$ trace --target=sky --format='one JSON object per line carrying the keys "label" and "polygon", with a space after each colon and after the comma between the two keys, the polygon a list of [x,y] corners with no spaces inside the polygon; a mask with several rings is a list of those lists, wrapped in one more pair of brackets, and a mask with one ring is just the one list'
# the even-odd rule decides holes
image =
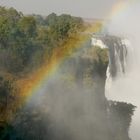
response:
{"label": "sky", "polygon": [[19,11],[23,12],[25,14],[36,14],[47,15],[53,12],[60,14],[64,13],[73,15],[74,16],[78,16],[88,18],[103,18],[107,15],[108,15],[111,10],[112,6],[119,1],[122,1],[120,0],[0,0],[0,5],[3,6],[9,7],[13,7]]}

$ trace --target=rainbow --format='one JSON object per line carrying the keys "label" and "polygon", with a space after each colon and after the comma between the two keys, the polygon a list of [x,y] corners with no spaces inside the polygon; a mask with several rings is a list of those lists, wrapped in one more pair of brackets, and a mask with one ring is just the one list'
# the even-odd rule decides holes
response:
{"label": "rainbow", "polygon": [[[60,64],[66,59],[67,59],[67,56],[71,55],[74,53],[75,49],[79,48],[79,49],[81,48],[83,43],[88,39],[87,35],[83,35],[85,34],[77,36],[75,39],[71,39],[68,41],[61,47],[54,50],[53,55],[51,59],[47,64],[47,62],[36,71],[29,75],[24,78],[17,81],[17,84],[20,89],[20,94],[23,98],[23,104],[25,104],[30,101],[30,100],[34,95],[38,93],[41,88],[42,84],[48,80],[57,70]],[[131,6],[128,3],[119,1],[113,6],[111,12],[108,17],[106,18],[111,19],[117,16],[121,15],[121,13],[129,8]],[[96,32],[100,32],[102,29],[103,31],[107,23],[109,22],[105,22],[104,25],[97,29],[96,28]],[[95,25],[91,26],[93,27],[88,28],[85,32],[91,32],[92,34],[93,29],[95,32]]]}
{"label": "rainbow", "polygon": [[75,38],[71,39],[68,41],[62,46],[58,48],[54,49],[53,54],[49,62],[45,62],[38,70],[34,71],[31,75],[27,75],[25,78],[21,78],[21,79],[17,81],[17,86],[19,87],[20,91],[20,96],[21,96],[23,100],[23,104],[24,104],[30,101],[31,97],[38,93],[38,92],[41,88],[41,87],[44,82],[47,83],[47,81],[57,70],[60,64],[69,56],[76,50],[80,48],[85,41],[90,37],[86,36],[88,35],[82,34],[78,36],[75,36]]}
{"label": "rainbow", "polygon": [[113,6],[111,11],[112,11],[109,15],[110,20],[111,19],[117,16],[119,16],[123,13],[122,12],[127,10],[128,7],[129,9],[129,4],[124,1],[119,1],[118,3]]}
{"label": "rainbow", "polygon": [[112,7],[110,12],[107,14],[105,18],[108,19],[104,21],[103,25],[101,30],[103,31],[107,28],[109,27],[110,23],[116,19],[120,19],[120,17],[126,13],[128,13],[134,5],[137,5],[139,1],[137,0],[127,0],[129,1],[122,0],[118,0]]}

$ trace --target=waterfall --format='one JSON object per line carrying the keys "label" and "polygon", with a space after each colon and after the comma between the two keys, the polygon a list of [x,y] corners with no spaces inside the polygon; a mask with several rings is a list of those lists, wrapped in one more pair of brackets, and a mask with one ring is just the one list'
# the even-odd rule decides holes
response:
{"label": "waterfall", "polygon": [[[106,73],[106,77],[105,94],[107,98],[107,99],[117,101],[126,102],[131,103],[138,106],[139,104],[137,101],[136,97],[138,97],[139,88],[135,83],[135,82],[140,80],[139,79],[137,67],[137,63],[136,65],[134,58],[134,51],[131,45],[130,44],[129,40],[125,39],[121,39],[113,40],[111,38],[109,39],[104,39],[106,45],[108,46],[109,50],[109,62],[108,67]],[[139,124],[139,119],[140,115],[139,114],[139,110],[137,109],[133,118],[132,117],[132,122],[129,131],[129,135],[132,140],[138,140],[139,138],[139,133],[138,131],[140,127]]]}
{"label": "waterfall", "polygon": [[[137,100],[135,96],[137,96],[139,90],[139,86],[138,86],[134,84],[135,82],[133,81],[139,81],[139,79],[137,65],[135,65],[134,55],[134,51],[128,39],[123,39],[119,37],[107,35],[105,36],[101,36],[97,38],[101,40],[103,40],[102,41],[106,47],[107,45],[109,56],[109,62],[106,73],[106,79],[105,90],[105,94],[108,100],[112,100],[117,101],[131,103],[134,105],[138,105]],[[138,124],[139,112],[137,109],[133,118],[132,123],[130,127],[129,133],[130,137],[134,140],[138,140],[138,134],[139,136],[138,129],[136,128],[140,128]]]}
{"label": "waterfall", "polygon": [[126,70],[127,72],[126,66],[127,68],[127,61],[128,47],[129,43],[128,45],[127,40],[122,39],[117,37],[113,37],[113,38],[112,40],[112,36],[108,36],[107,38],[104,38],[104,43],[108,46],[109,50],[109,62],[108,67],[106,73],[106,78],[105,93],[108,98],[109,91],[112,85],[112,82],[117,78],[125,76]]}
{"label": "waterfall", "polygon": [[112,82],[119,78],[125,76],[127,69],[127,60],[128,52],[129,52],[128,48],[130,48],[130,45],[129,40],[120,38],[121,37],[112,36],[108,35],[105,35],[101,36],[93,36],[92,41],[92,45],[97,46],[98,46],[103,49],[106,48],[110,49],[109,50],[109,62],[108,67],[106,73],[106,87],[105,85],[106,96],[108,96],[108,93],[111,87]]}

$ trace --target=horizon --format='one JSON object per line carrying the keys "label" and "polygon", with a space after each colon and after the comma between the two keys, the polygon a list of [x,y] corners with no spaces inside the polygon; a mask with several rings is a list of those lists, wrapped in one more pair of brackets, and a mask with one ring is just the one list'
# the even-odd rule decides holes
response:
{"label": "horizon", "polygon": [[107,15],[108,16],[112,9],[112,8],[118,1],[116,3],[116,0],[109,0],[106,2],[101,0],[95,1],[90,0],[86,0],[80,1],[82,0],[78,0],[75,2],[71,1],[59,0],[57,2],[53,0],[52,1],[46,0],[48,1],[42,0],[39,1],[41,2],[35,2],[32,0],[28,0],[20,1],[16,0],[12,1],[8,0],[0,0],[0,5],[7,8],[13,8],[22,13],[28,15],[33,15],[31,14],[46,16],[52,13],[56,13],[58,15],[65,14],[69,14],[76,17],[80,17],[90,19],[105,19]]}

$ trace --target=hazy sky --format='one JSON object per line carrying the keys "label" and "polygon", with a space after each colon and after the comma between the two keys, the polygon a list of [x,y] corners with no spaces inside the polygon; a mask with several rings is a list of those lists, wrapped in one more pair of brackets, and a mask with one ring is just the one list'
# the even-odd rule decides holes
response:
{"label": "hazy sky", "polygon": [[57,13],[58,14],[66,13],[69,14],[76,16],[80,16],[89,18],[101,18],[108,14],[111,9],[112,6],[120,0],[0,0],[0,5],[8,7],[13,7],[17,9],[19,11],[21,11],[26,14],[30,14],[33,13],[38,14],[47,15],[53,12]]}

